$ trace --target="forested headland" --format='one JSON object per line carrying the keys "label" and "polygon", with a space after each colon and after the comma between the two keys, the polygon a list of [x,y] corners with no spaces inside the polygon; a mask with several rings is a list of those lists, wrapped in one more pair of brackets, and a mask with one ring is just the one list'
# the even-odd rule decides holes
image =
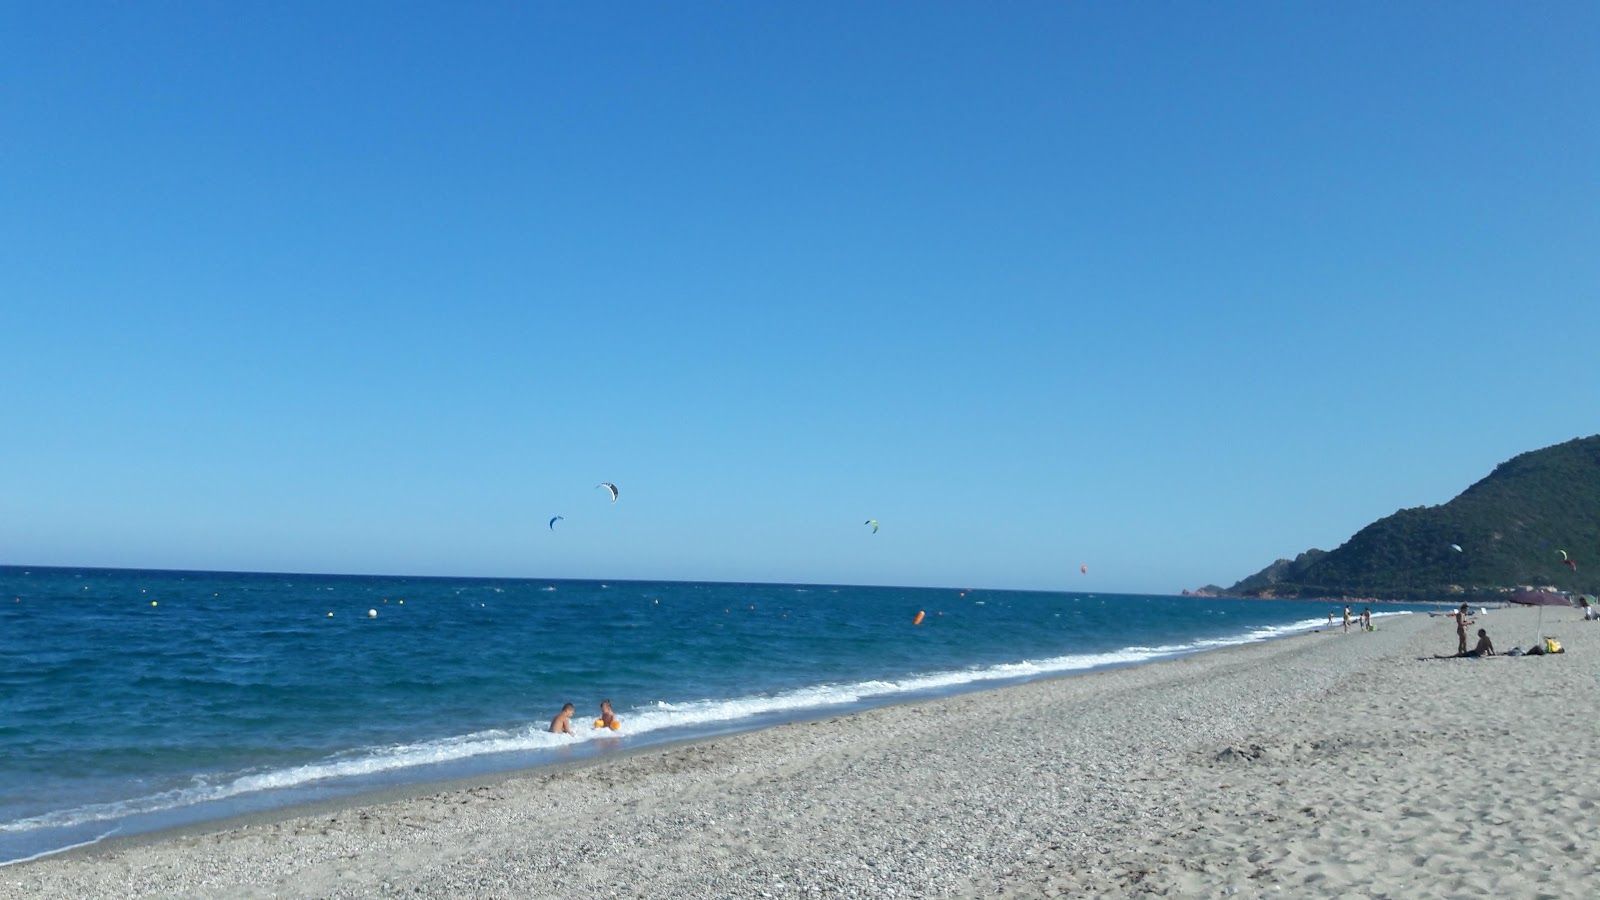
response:
{"label": "forested headland", "polygon": [[1600,587],[1600,434],[1525,453],[1506,461],[1446,504],[1403,509],[1367,525],[1334,551],[1308,550],[1292,560],[1282,559],[1228,588],[1207,587],[1202,592],[1255,597],[1319,597],[1348,596],[1399,600],[1490,599],[1530,586],[1548,586],[1568,592],[1593,593]]}

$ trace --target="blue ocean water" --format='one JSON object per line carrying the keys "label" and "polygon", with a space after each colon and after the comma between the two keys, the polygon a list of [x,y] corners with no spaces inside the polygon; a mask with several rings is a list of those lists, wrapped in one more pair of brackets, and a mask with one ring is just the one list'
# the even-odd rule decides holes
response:
{"label": "blue ocean water", "polygon": [[[970,590],[801,585],[453,579],[0,567],[0,864],[123,834],[389,786],[555,762],[626,747],[730,731],[1031,678],[1136,663],[1325,626],[1328,603]],[[548,722],[565,701],[577,704],[577,737],[548,734]],[[624,726],[616,732],[591,728],[601,698],[610,698]]]}

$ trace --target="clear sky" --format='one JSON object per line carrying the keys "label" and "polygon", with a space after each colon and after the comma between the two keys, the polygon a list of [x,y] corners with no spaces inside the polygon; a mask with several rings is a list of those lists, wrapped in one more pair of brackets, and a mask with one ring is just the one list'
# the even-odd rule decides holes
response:
{"label": "clear sky", "polygon": [[1329,549],[1396,508],[1442,503],[1516,453],[1600,431],[1600,3],[319,3],[9,3],[0,8],[0,414],[0,563],[368,573],[844,582],[1170,593],[1238,578],[1313,546]]}

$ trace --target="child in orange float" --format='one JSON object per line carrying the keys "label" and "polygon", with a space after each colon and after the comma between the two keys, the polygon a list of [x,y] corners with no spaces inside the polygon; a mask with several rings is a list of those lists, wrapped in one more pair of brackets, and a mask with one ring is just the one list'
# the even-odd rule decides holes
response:
{"label": "child in orange float", "polygon": [[620,730],[620,720],[616,718],[612,710],[610,699],[603,699],[600,704],[601,717],[595,721],[594,728],[608,728],[612,730]]}

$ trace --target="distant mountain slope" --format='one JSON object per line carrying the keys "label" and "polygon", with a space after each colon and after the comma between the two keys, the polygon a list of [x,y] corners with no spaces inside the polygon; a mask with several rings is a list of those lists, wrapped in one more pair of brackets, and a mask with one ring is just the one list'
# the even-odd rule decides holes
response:
{"label": "distant mountain slope", "polygon": [[1305,572],[1316,562],[1327,555],[1326,551],[1311,549],[1297,556],[1294,560],[1280,559],[1258,573],[1237,583],[1228,592],[1232,594],[1260,592],[1274,588],[1279,585],[1298,583]]}
{"label": "distant mountain slope", "polygon": [[[1310,550],[1291,562],[1283,559],[1228,589],[1228,594],[1252,596],[1354,596],[1399,599],[1431,599],[1452,596],[1491,596],[1524,585],[1553,585],[1561,589],[1591,593],[1600,587],[1600,434],[1525,453],[1507,461],[1445,505],[1400,510],[1367,526],[1334,551]],[[1577,569],[1562,564],[1561,549],[1577,563]]]}

